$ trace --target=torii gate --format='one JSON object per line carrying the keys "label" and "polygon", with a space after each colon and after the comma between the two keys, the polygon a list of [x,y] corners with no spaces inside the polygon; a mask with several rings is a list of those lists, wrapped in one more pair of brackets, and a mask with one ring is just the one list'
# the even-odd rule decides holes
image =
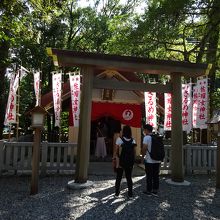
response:
{"label": "torii gate", "polygon": [[[182,127],[182,90],[181,77],[198,77],[206,74],[208,70],[208,65],[204,64],[196,64],[177,61],[172,61],[152,59],[113,55],[91,53],[85,52],[79,52],[66,50],[47,48],[48,55],[53,57],[54,65],[61,67],[80,67],[80,73],[83,77],[81,93],[80,116],[76,168],[75,179],[75,183],[87,183],[88,175],[90,136],[91,106],[92,96],[92,89],[95,88],[137,91],[147,92],[145,91],[168,93],[172,93],[172,121],[171,144],[171,178],[173,182],[184,182],[183,154]],[[108,80],[95,79],[93,74],[96,69],[102,70],[104,71],[108,69],[119,71],[138,72],[149,74],[165,74],[171,76],[171,82],[165,85],[157,83],[157,84],[140,83],[134,82],[119,82]]]}

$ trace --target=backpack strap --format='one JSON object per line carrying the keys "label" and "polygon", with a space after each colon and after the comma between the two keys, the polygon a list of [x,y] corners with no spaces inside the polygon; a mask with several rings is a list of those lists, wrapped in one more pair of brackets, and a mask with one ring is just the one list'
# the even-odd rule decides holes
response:
{"label": "backpack strap", "polygon": [[[153,140],[152,134],[150,135],[146,135],[149,136],[151,137],[151,151],[152,149],[152,138]],[[147,150],[150,156],[150,152],[147,147]]]}
{"label": "backpack strap", "polygon": [[121,139],[122,140],[124,144],[131,142],[132,143],[133,142],[133,138],[130,139],[132,140],[126,141],[123,136]]}
{"label": "backpack strap", "polygon": [[[121,144],[128,144],[126,143],[131,144],[133,143],[133,138],[130,139],[132,140],[127,141],[123,138],[125,137],[121,137],[121,139],[123,143]],[[120,146],[119,151],[119,157],[121,154],[122,150],[122,146]]]}

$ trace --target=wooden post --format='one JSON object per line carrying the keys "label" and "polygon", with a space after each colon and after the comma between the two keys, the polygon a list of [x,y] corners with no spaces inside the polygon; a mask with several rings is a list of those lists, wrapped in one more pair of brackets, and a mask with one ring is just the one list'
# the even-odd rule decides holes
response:
{"label": "wooden post", "polygon": [[33,147],[32,164],[32,171],[31,186],[31,190],[30,194],[33,195],[38,193],[38,188],[39,170],[39,164],[40,150],[41,134],[41,130],[40,128],[36,128],[35,130],[34,139]]}
{"label": "wooden post", "polygon": [[2,171],[4,167],[4,141],[2,140],[0,140],[0,177],[2,175]]}
{"label": "wooden post", "polygon": [[216,162],[217,160],[216,165],[216,188],[220,188],[220,122],[218,122],[218,130],[217,139],[218,137],[217,142],[218,140],[217,145],[217,158]]}
{"label": "wooden post", "polygon": [[78,139],[77,154],[76,165],[75,182],[78,183],[84,183],[87,181],[88,175],[89,153],[90,153],[90,140],[91,118],[91,102],[92,98],[93,80],[93,68],[89,66],[84,66],[81,68],[82,82],[81,96],[80,111],[80,115],[79,128]]}
{"label": "wooden post", "polygon": [[183,160],[183,145],[182,124],[182,90],[181,77],[181,73],[172,73],[171,76],[172,84],[173,88],[172,93],[172,122],[171,143],[171,175],[172,181],[177,182],[182,182],[184,181]]}

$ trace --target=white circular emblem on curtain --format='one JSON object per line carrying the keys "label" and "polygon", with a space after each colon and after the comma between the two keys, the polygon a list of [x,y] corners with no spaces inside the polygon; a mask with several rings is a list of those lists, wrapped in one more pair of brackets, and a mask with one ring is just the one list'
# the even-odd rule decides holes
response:
{"label": "white circular emblem on curtain", "polygon": [[132,110],[128,109],[127,109],[125,110],[124,110],[122,115],[124,120],[131,120],[132,119],[134,115]]}

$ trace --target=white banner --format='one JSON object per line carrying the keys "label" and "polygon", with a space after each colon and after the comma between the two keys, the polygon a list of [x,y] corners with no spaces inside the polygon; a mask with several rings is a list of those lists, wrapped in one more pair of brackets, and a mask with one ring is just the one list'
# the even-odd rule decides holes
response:
{"label": "white banner", "polygon": [[19,71],[18,71],[15,77],[13,85],[13,91],[16,93],[18,89],[19,85]]}
{"label": "white banner", "polygon": [[19,69],[20,73],[20,80],[22,80],[22,78],[26,76],[28,72],[29,74],[30,71],[25,68],[26,67],[20,66],[20,71]]}
{"label": "white banner", "polygon": [[195,128],[206,129],[207,127],[206,120],[207,122],[208,116],[208,79],[206,78],[207,79],[198,80],[196,86],[194,87],[193,102],[193,127]]}
{"label": "white banner", "polygon": [[40,72],[36,72],[32,74],[34,74],[34,87],[36,98],[36,106],[40,105]]}
{"label": "white banner", "polygon": [[8,99],[6,110],[5,118],[4,123],[4,125],[8,125],[12,123],[16,123],[17,119],[17,95],[16,93],[18,89],[19,85],[19,81],[21,81],[24,76],[24,72],[30,72],[23,67],[20,68],[15,75],[14,75],[12,71],[8,70],[9,73],[10,71],[10,87]]}
{"label": "white banner", "polygon": [[165,131],[169,131],[171,130],[172,122],[172,111],[171,111],[172,109],[171,104],[172,98],[171,93],[164,93],[164,98],[165,106],[164,111],[165,111],[164,115],[165,113],[164,120],[164,129]]}
{"label": "white banner", "polygon": [[55,128],[56,126],[60,127],[61,126],[60,122],[61,116],[61,93],[62,77],[62,73],[55,73],[57,74],[53,74],[52,79],[53,95],[54,108],[55,120]]}
{"label": "white banner", "polygon": [[193,124],[193,128],[198,128],[197,126],[198,110],[198,100],[199,102],[198,95],[198,89],[199,89],[197,85],[196,84],[193,88],[193,112],[192,116]]}
{"label": "white banner", "polygon": [[145,99],[145,109],[146,123],[151,125],[155,129],[157,129],[157,122],[156,101],[156,93],[154,92],[146,92],[144,93]]}
{"label": "white banner", "polygon": [[79,127],[79,123],[80,109],[80,75],[73,75],[69,74],[70,83],[71,97],[72,109],[73,119],[73,123],[74,127]]}
{"label": "white banner", "polygon": [[19,87],[15,84],[19,82],[16,79],[18,74],[17,73],[16,77],[12,78],[10,81],[10,89],[8,99],[6,110],[4,125],[9,125],[11,123],[16,123],[16,97],[17,99],[16,94],[16,89]]}
{"label": "white banner", "polygon": [[192,96],[191,98],[192,87],[191,83],[187,84],[182,84],[182,121],[183,131],[187,131],[188,134],[191,131],[192,127]]}

